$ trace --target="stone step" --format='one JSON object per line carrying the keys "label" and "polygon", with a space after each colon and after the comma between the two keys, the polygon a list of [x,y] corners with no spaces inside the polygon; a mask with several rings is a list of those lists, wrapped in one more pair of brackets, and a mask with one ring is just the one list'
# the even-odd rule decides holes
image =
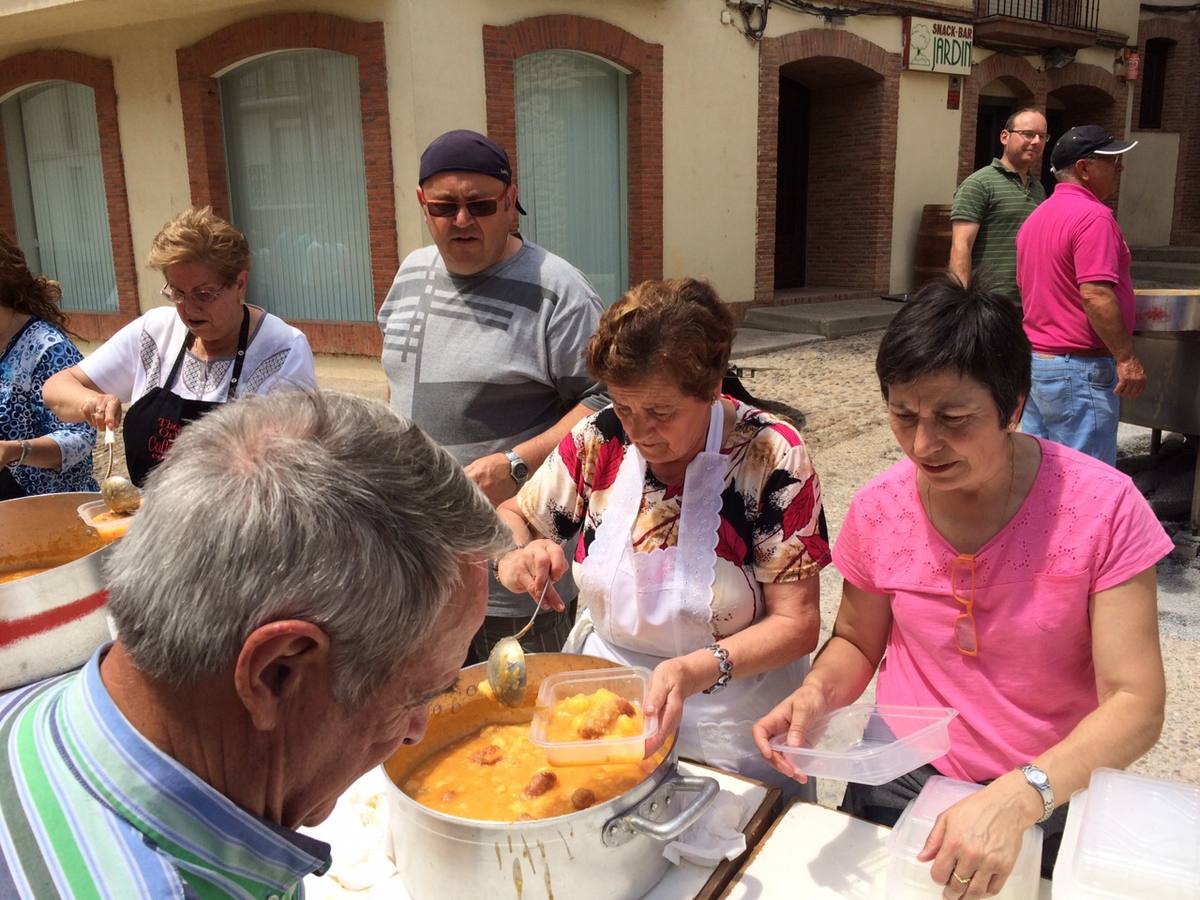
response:
{"label": "stone step", "polygon": [[1190,246],[1163,246],[1161,247],[1139,247],[1131,248],[1131,253],[1134,261],[1173,262],[1200,264],[1200,247]]}
{"label": "stone step", "polygon": [[740,327],[735,334],[730,359],[737,360],[823,341],[827,339],[822,335],[788,331],[767,330],[753,327]]}
{"label": "stone step", "polygon": [[746,327],[771,331],[782,331],[821,335],[827,338],[844,336],[884,328],[900,308],[900,304],[875,297],[862,297],[831,302],[797,304],[788,306],[759,307],[749,310],[744,321]]}
{"label": "stone step", "polygon": [[1184,288],[1200,288],[1200,263],[1149,261],[1138,260],[1132,263],[1131,271],[1135,287],[1144,282],[1152,282],[1158,285],[1171,285]]}

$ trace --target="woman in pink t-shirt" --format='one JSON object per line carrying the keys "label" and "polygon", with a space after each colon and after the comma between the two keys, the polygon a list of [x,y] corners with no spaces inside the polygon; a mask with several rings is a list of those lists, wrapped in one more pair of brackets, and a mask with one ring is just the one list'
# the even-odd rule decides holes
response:
{"label": "woman in pink t-shirt", "polygon": [[1146,753],[1161,732],[1165,690],[1157,627],[1155,565],[1173,545],[1127,475],[1068,448],[1015,432],[1030,385],[1030,352],[1017,307],[997,295],[945,279],[928,285],[896,316],[881,343],[876,366],[894,434],[907,457],[856,493],[834,549],[834,561],[844,578],[843,598],[832,635],[799,689],[754,726],[759,749],[782,772],[793,774],[787,761],[767,747],[768,738],[785,732],[798,745],[809,721],[858,699],[878,667],[877,703],[955,708],[949,754],[880,788],[849,784],[843,809],[889,826],[934,773],[989,785],[942,814],[922,855],[949,899],[996,894],[1016,861],[1024,829],[1044,822],[1043,873],[1050,873],[1061,836],[1066,801],[1099,766],[1124,767]]}

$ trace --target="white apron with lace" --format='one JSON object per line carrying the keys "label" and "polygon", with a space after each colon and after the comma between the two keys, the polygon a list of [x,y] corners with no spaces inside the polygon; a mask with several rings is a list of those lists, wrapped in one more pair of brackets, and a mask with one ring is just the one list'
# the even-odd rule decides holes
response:
{"label": "white apron with lace", "polygon": [[[643,493],[647,465],[633,443],[627,447],[603,517],[579,574],[581,613],[564,649],[652,669],[666,659],[689,653],[713,643],[712,608],[720,512],[729,459],[720,453],[724,422],[723,404],[713,403],[705,447],[686,468],[676,546],[639,554],[632,546],[632,535]],[[808,670],[808,657],[753,677],[735,678],[718,694],[695,694],[686,701],[677,744],[682,755],[776,783],[779,777],[761,758],[751,739],[751,725],[797,687]]]}

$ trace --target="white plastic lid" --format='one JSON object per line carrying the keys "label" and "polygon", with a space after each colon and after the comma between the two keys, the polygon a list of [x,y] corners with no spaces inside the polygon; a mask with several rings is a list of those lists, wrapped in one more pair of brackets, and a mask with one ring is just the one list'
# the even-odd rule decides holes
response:
{"label": "white plastic lid", "polygon": [[1079,818],[1078,838],[1070,864],[1074,882],[1090,896],[1121,898],[1171,898],[1200,897],[1200,786],[1147,777],[1112,769],[1097,769],[1092,775],[1086,797],[1077,817],[1074,797],[1068,817]]}
{"label": "white plastic lid", "polygon": [[[885,883],[880,895],[891,900],[936,900],[942,896],[943,886],[934,882],[931,873],[932,862],[918,862],[916,858],[923,847],[939,815],[954,804],[983,789],[983,785],[933,775],[924,785],[921,792],[904,810],[888,838],[887,847],[890,857],[888,865],[884,872]],[[1043,831],[1035,825],[1025,831],[1020,854],[1002,890],[994,896],[1000,900],[1037,900],[1039,888]]]}

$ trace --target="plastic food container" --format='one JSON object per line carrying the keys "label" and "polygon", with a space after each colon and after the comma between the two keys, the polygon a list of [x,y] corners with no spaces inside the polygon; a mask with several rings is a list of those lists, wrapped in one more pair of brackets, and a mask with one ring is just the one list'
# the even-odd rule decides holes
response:
{"label": "plastic food container", "polygon": [[1137,898],[1176,900],[1200,897],[1200,787],[1103,768],[1093,772],[1088,788],[1071,797],[1063,838],[1053,872],[1053,900],[1123,900]]}
{"label": "plastic food container", "polygon": [[[944,886],[933,881],[931,874],[932,862],[918,862],[916,858],[923,847],[939,814],[964,798],[982,789],[982,785],[935,776],[927,781],[921,792],[903,811],[887,841],[889,857],[888,864],[881,874],[884,882],[877,894],[890,900],[935,900],[942,897]],[[994,896],[1000,900],[1036,900],[1039,894],[1043,831],[1033,825],[1024,834],[1020,853],[1013,870],[1001,891]]]}
{"label": "plastic food container", "polygon": [[133,519],[133,514],[107,520],[97,521],[97,517],[109,512],[108,508],[103,499],[79,505],[77,512],[88,526],[94,529],[103,540],[111,541],[124,536]]}
{"label": "plastic food container", "polygon": [[565,672],[550,675],[542,681],[538,694],[530,735],[532,742],[544,749],[549,763],[554,766],[591,765],[634,762],[644,758],[645,741],[657,731],[657,716],[645,717],[643,734],[619,738],[601,738],[589,740],[554,741],[546,737],[550,710],[557,701],[579,694],[590,694],[604,688],[644,709],[645,694],[651,674],[648,669],[637,667],[616,668]]}
{"label": "plastic food container", "polygon": [[950,746],[949,723],[958,714],[954,709],[861,704],[856,704],[836,710],[813,723],[807,732],[805,746],[789,747],[784,734],[769,741],[770,747],[784,755],[796,771],[803,774],[871,785],[880,785],[945,755]]}

